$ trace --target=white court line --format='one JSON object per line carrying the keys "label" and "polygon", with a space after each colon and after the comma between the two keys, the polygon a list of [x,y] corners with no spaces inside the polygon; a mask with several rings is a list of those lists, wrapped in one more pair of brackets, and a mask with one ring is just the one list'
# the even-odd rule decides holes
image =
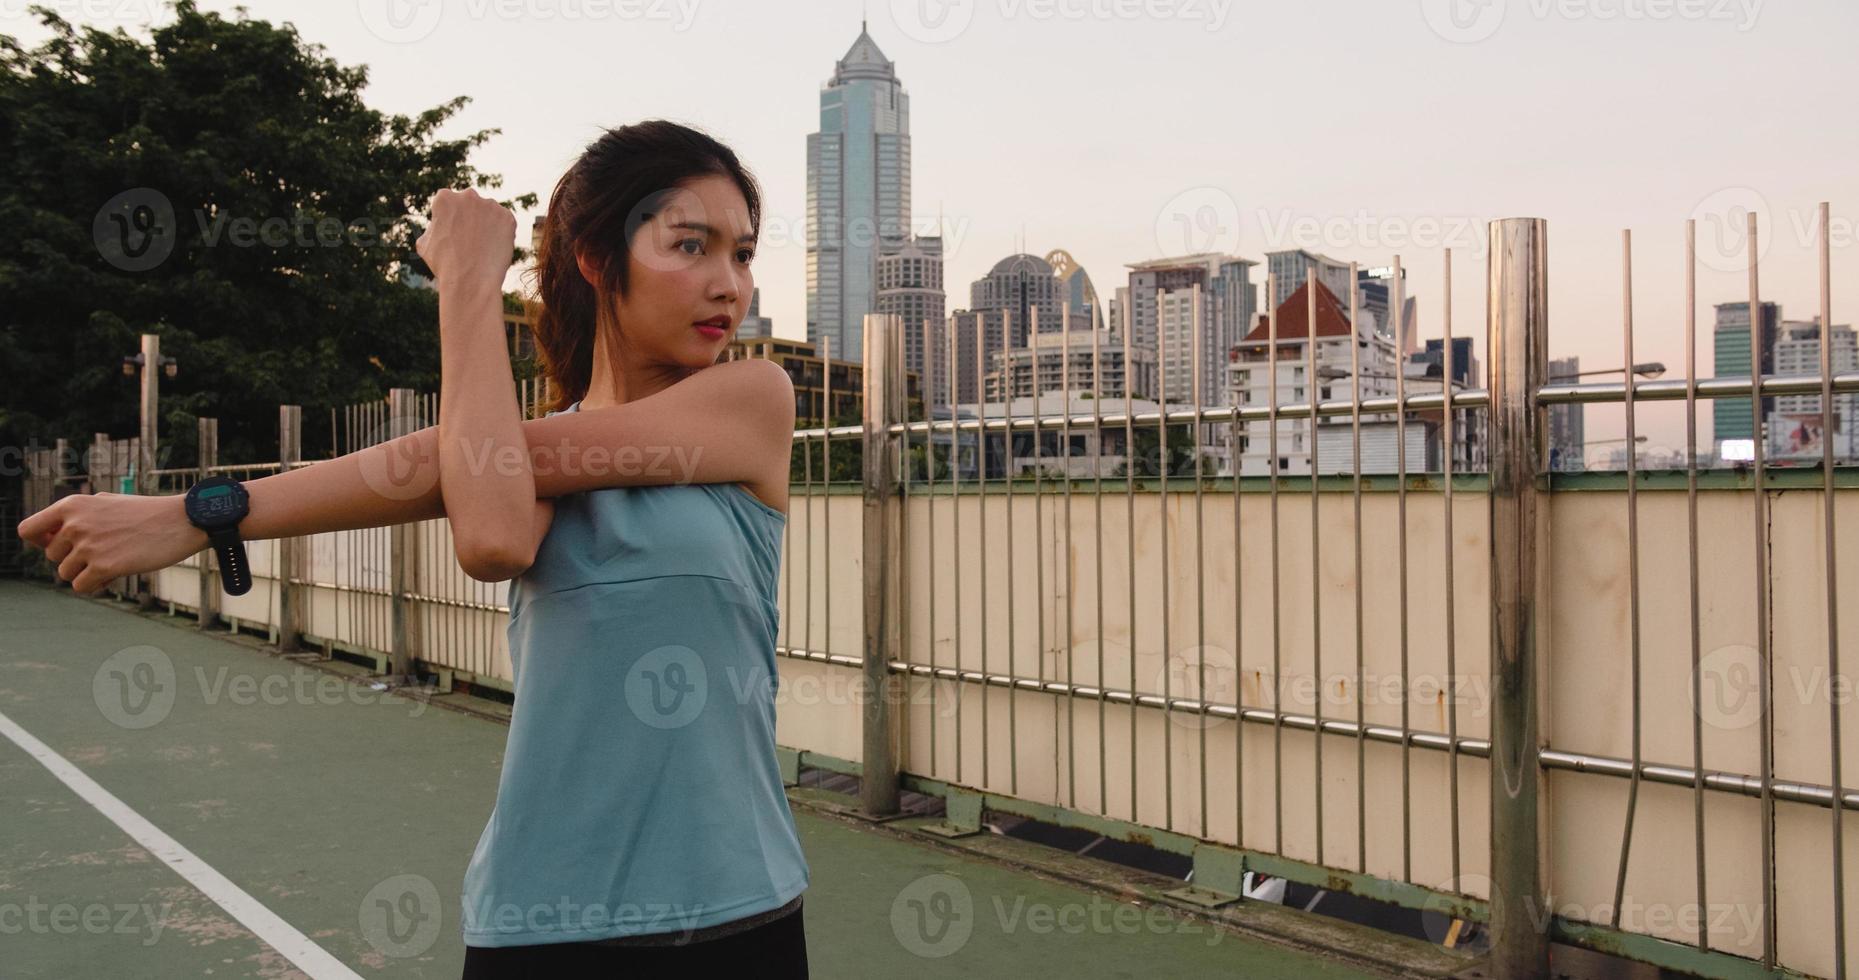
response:
{"label": "white court line", "polygon": [[128,806],[1,712],[0,733],[22,748],[75,793],[283,956],[314,980],[363,980],[360,976]]}

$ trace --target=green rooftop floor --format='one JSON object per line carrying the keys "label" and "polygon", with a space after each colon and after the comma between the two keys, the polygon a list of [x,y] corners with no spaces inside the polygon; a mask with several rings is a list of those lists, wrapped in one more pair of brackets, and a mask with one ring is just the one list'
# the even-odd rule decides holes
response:
{"label": "green rooftop floor", "polygon": [[[0,970],[6,978],[343,976],[458,977],[463,959],[458,900],[465,868],[492,806],[507,728],[492,720],[390,696],[265,652],[254,638],[198,631],[190,617],[164,617],[34,582],[0,581],[0,728],[15,726],[61,757],[337,963],[335,970],[305,970],[144,847],[9,737],[0,737]],[[824,978],[942,974],[971,977],[1372,977],[1334,960],[1255,940],[1148,904],[1136,904],[797,805],[794,809],[813,877],[804,909],[812,976]],[[924,933],[916,928],[918,909],[953,909]],[[389,924],[383,899],[409,915]],[[428,883],[438,902],[416,899]]]}

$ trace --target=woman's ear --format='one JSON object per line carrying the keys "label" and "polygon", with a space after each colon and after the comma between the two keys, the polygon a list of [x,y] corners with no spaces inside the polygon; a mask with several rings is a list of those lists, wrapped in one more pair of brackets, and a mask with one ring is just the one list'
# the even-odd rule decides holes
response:
{"label": "woman's ear", "polygon": [[577,266],[585,281],[598,291],[602,285],[600,275],[601,267],[590,260],[585,253],[577,252],[576,257]]}

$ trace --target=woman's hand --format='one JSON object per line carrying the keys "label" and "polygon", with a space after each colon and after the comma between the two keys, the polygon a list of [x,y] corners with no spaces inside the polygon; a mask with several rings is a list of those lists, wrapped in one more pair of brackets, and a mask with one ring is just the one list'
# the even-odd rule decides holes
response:
{"label": "woman's hand", "polygon": [[440,191],[431,201],[432,223],[415,243],[415,249],[433,272],[436,280],[442,286],[462,285],[470,281],[487,283],[501,294],[502,284],[513,257],[517,217],[508,208],[471,190],[444,189]]}
{"label": "woman's hand", "polygon": [[110,581],[126,575],[146,573],[169,567],[206,548],[208,537],[186,519],[184,496],[127,495],[107,492],[90,495],[79,494],[64,497],[18,524],[17,533],[23,540],[41,549],[57,567],[58,577],[71,583],[73,591],[86,594],[100,592]]}

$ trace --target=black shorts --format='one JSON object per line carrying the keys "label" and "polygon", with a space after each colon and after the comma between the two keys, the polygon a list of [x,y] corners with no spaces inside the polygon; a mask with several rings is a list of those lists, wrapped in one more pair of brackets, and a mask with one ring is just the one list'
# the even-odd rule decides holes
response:
{"label": "black shorts", "polygon": [[808,966],[801,908],[773,920],[720,938],[668,946],[603,945],[596,942],[574,942],[503,947],[467,947],[462,980],[495,980],[539,977],[564,978],[655,977],[673,969],[685,976],[705,976],[740,969],[744,963],[756,964],[756,977],[771,980],[807,980]]}

